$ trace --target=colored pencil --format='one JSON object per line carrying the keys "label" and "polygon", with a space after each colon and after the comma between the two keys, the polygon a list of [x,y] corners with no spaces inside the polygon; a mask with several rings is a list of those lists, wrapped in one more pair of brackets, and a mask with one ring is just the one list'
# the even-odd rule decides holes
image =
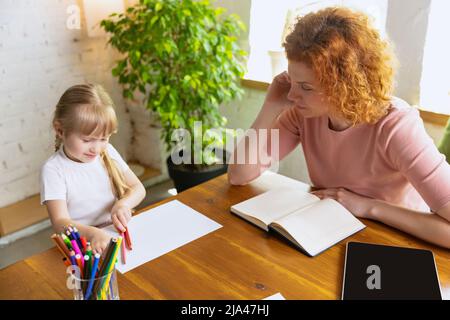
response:
{"label": "colored pencil", "polygon": [[[90,243],[91,242],[87,242],[87,246],[86,253],[89,257],[89,270],[91,270],[93,261],[92,254],[92,249]],[[90,272],[89,273],[90,275]]]}
{"label": "colored pencil", "polygon": [[80,279],[84,278],[83,277],[83,263],[85,263],[81,261],[85,261],[84,260],[80,254],[76,254],[75,257],[77,264],[78,268],[79,266],[80,275]]}
{"label": "colored pencil", "polygon": [[94,256],[93,268],[92,268],[89,282],[87,292],[86,290],[85,300],[87,300],[89,299],[91,295],[94,282],[94,280],[96,272],[100,258],[100,254],[96,253]]}
{"label": "colored pencil", "polygon": [[83,252],[86,252],[87,248],[87,241],[85,237],[80,237],[81,242],[83,250]]}
{"label": "colored pencil", "polygon": [[[121,253],[122,263],[125,264],[126,264],[126,247],[125,242],[127,241],[121,241]],[[123,234],[121,234],[122,236],[123,238]]]}
{"label": "colored pencil", "polygon": [[61,237],[64,242],[69,250],[70,250],[74,249],[72,247],[72,245],[69,238],[63,233],[61,233]]}
{"label": "colored pencil", "polygon": [[54,233],[51,237],[52,241],[54,242],[56,246],[63,255],[63,257],[69,258],[70,253],[67,248],[66,246],[60,238],[55,234]]}
{"label": "colored pencil", "polygon": [[129,232],[127,227],[124,233],[125,242],[128,249],[128,250],[132,250],[132,245],[131,238]]}
{"label": "colored pencil", "polygon": [[74,232],[72,228],[72,226],[71,228],[69,225],[68,230],[70,234],[70,239],[72,240],[76,240],[76,237]]}
{"label": "colored pencil", "polygon": [[[98,274],[98,278],[100,278],[107,274],[106,273],[107,268],[115,250],[117,242],[117,238],[112,238],[109,243],[108,246],[104,259],[102,261],[99,273]],[[99,280],[94,286],[94,288],[92,294],[95,298],[98,295],[99,291],[103,284]]]}
{"label": "colored pencil", "polygon": [[102,299],[113,298],[113,292],[112,275],[120,250],[122,254],[122,260],[125,265],[126,261],[126,253],[127,247],[131,249],[131,239],[129,235],[128,229],[119,237],[111,239],[102,255],[98,254],[93,254],[90,242],[84,237],[80,237],[77,229],[74,225],[64,226],[64,232],[58,234],[54,234],[50,237],[63,256],[62,261],[67,266],[77,266],[79,273],[76,268],[72,271],[81,282],[81,289],[86,300],[91,299]]}
{"label": "colored pencil", "polygon": [[89,266],[90,264],[89,257],[90,256],[86,255],[84,257],[84,265],[83,276],[82,289],[83,292],[86,292],[87,285],[89,278],[90,273],[89,270],[90,269]]}
{"label": "colored pencil", "polygon": [[99,277],[103,276],[105,272],[105,270],[107,266],[108,261],[110,261],[112,255],[115,247],[116,242],[117,244],[117,239],[115,238],[111,238],[103,258],[101,262],[101,266],[99,272]]}
{"label": "colored pencil", "polygon": [[69,258],[64,257],[63,259],[63,263],[68,267],[72,266],[71,265],[71,262],[67,259]]}
{"label": "colored pencil", "polygon": [[74,226],[73,225],[73,230],[75,238],[80,249],[83,247],[80,235],[76,227]]}
{"label": "colored pencil", "polygon": [[83,255],[82,254],[82,253],[76,241],[77,240],[71,240],[72,246],[74,249],[76,253],[77,254]]}
{"label": "colored pencil", "polygon": [[70,261],[73,266],[77,266],[76,258],[75,257],[76,255],[74,251],[71,251],[69,257]]}
{"label": "colored pencil", "polygon": [[102,299],[104,299],[106,294],[106,288],[108,288],[110,279],[115,266],[119,249],[123,240],[123,238],[118,236],[117,240],[112,257],[108,263],[106,270],[105,275],[107,274],[107,276],[106,280],[103,284],[103,288],[101,288],[100,295]]}

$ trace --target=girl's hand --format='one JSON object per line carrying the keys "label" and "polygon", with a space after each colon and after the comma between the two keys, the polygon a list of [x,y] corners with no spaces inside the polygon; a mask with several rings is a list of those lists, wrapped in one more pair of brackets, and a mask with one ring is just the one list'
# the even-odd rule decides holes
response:
{"label": "girl's hand", "polygon": [[112,221],[117,230],[121,233],[125,232],[127,225],[130,220],[132,216],[132,212],[130,208],[119,201],[117,201],[113,207],[111,211]]}
{"label": "girl's hand", "polygon": [[320,199],[329,198],[333,199],[337,201],[350,211],[354,216],[361,218],[365,218],[372,219],[371,214],[371,210],[374,204],[374,199],[362,196],[352,192],[344,188],[331,188],[327,189],[323,189],[319,190],[311,191],[311,193],[319,197]]}
{"label": "girl's hand", "polygon": [[287,96],[291,87],[291,82],[287,72],[285,71],[276,76],[273,80],[268,89],[267,94],[265,100],[265,104],[280,109],[280,112],[288,107],[292,106],[292,101],[288,100]]}
{"label": "girl's hand", "polygon": [[91,246],[94,254],[97,253],[102,254],[103,252],[107,247],[110,241],[111,237],[108,233],[100,229],[96,228],[93,229],[96,229],[92,231],[91,240]]}

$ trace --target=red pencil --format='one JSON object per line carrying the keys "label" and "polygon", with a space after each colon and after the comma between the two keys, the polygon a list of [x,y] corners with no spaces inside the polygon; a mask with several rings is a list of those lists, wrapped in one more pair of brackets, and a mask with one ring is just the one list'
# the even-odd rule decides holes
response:
{"label": "red pencil", "polygon": [[86,238],[82,236],[81,238],[80,236],[80,238],[82,245],[83,249],[83,253],[86,253],[87,249],[87,242]]}
{"label": "red pencil", "polygon": [[[126,249],[125,242],[126,241],[122,240],[121,247],[121,253],[122,263],[125,264],[126,264]],[[123,232],[121,235],[125,240]]]}
{"label": "red pencil", "polygon": [[131,240],[128,229],[126,228],[125,232],[124,233],[125,240],[127,248],[130,250],[132,250],[132,245]]}

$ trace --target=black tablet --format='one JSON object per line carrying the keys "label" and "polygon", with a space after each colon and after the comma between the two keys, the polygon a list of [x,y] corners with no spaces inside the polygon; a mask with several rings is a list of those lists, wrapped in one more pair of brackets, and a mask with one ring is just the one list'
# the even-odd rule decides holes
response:
{"label": "black tablet", "polygon": [[428,250],[353,242],[347,242],[342,293],[342,300],[414,300],[418,299],[437,300],[442,299],[438,275],[433,253]]}

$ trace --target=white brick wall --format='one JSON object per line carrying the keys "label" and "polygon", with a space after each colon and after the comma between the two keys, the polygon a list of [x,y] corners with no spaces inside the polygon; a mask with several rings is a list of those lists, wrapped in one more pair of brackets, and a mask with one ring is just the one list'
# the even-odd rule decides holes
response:
{"label": "white brick wall", "polygon": [[[70,86],[78,83],[93,82],[102,84],[111,95],[116,104],[119,121],[119,132],[112,138],[112,142],[124,157],[128,158],[132,152],[129,148],[131,137],[131,128],[128,114],[116,79],[111,76],[111,69],[117,56],[113,50],[105,46],[106,38],[88,38],[85,31],[83,11],[81,1],[58,0],[1,0],[0,7],[0,208],[39,192],[38,176],[41,165],[53,152],[54,135],[50,124],[54,107],[62,93]],[[79,5],[81,12],[81,30],[70,30],[66,28],[67,8],[73,4]]]}

